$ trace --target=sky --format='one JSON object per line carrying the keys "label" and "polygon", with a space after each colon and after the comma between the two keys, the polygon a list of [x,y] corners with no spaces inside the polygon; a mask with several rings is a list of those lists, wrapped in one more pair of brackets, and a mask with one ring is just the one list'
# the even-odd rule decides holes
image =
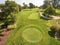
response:
{"label": "sky", "polygon": [[[39,6],[43,5],[44,0],[16,0],[14,1],[21,5],[23,5],[23,3],[30,4],[28,3],[33,3],[34,5]],[[0,0],[0,3],[4,3],[6,1],[4,0]]]}

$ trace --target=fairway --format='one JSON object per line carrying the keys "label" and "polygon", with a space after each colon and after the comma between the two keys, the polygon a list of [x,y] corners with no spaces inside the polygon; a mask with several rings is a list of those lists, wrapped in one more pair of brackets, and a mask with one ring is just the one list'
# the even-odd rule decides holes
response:
{"label": "fairway", "polygon": [[33,8],[35,9],[25,9],[20,12],[17,14],[16,13],[16,18],[17,28],[13,30],[12,31],[6,43],[6,45],[60,45],[60,41],[56,40],[55,38],[51,37],[49,32],[50,30],[50,26],[48,24],[48,20],[42,19],[39,14],[39,12],[36,12],[40,10],[37,8]]}
{"label": "fairway", "polygon": [[38,13],[34,13],[36,14],[32,13],[29,17],[28,15],[28,19],[40,19],[37,17],[39,17]]}

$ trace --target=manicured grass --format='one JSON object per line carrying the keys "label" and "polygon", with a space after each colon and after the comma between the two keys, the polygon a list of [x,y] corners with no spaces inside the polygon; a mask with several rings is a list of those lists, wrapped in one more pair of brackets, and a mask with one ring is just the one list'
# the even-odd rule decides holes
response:
{"label": "manicured grass", "polygon": [[36,28],[28,27],[30,28],[24,29],[24,31],[22,33],[22,37],[27,41],[33,43],[39,42],[41,40],[42,36],[40,31]]}
{"label": "manicured grass", "polygon": [[40,19],[38,17],[38,13],[33,14],[35,13],[33,13],[29,16],[27,17],[30,19]]}
{"label": "manicured grass", "polygon": [[[17,27],[14,31],[13,29],[6,43],[6,45],[60,45],[60,41],[57,40],[50,36],[51,35],[49,31],[50,31],[49,27],[51,26],[47,25],[48,21],[49,20],[45,20],[41,18],[40,19],[39,11],[38,13],[39,9],[26,9],[24,10],[23,10],[17,14],[16,15],[16,19]],[[36,43],[31,43],[34,42]]]}
{"label": "manicured grass", "polygon": [[57,16],[58,14],[60,17],[60,9],[56,9]]}

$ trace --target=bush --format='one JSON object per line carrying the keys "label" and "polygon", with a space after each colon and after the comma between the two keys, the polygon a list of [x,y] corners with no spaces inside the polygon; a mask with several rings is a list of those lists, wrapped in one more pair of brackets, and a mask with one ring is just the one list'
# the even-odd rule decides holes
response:
{"label": "bush", "polygon": [[56,32],[56,26],[54,26],[50,27],[50,28],[52,32]]}
{"label": "bush", "polygon": [[55,34],[57,32],[59,35],[60,37],[60,26],[53,26],[50,28],[53,33]]}

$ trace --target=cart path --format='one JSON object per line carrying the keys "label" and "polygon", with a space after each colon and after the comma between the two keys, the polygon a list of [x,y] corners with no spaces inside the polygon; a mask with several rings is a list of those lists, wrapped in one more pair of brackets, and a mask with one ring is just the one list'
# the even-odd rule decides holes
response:
{"label": "cart path", "polygon": [[[53,17],[53,20],[60,19],[60,16],[56,16],[52,15],[51,17]],[[40,16],[44,17],[45,18],[49,19],[49,18],[42,15],[43,12],[40,12]]]}
{"label": "cart path", "polygon": [[6,42],[8,37],[9,36],[11,31],[6,31],[8,32],[3,32],[4,34],[4,36],[0,37],[3,39],[0,41],[0,45],[5,45]]}

